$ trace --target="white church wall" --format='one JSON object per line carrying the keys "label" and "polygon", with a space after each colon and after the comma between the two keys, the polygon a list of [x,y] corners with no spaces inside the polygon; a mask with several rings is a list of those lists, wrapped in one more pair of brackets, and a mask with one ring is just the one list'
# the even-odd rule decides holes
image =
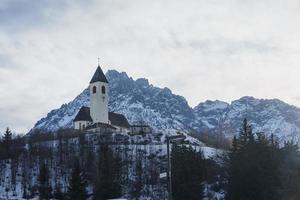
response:
{"label": "white church wall", "polygon": [[91,124],[90,122],[86,121],[78,121],[74,122],[74,128],[77,130],[82,130],[86,128],[87,126]]}
{"label": "white church wall", "polygon": [[129,129],[125,127],[117,126],[113,125],[116,129],[117,132],[130,132],[130,129]]}
{"label": "white church wall", "polygon": [[[94,123],[104,123],[108,124],[109,123],[108,110],[108,84],[103,82],[97,82],[90,84],[89,90],[90,88],[91,102],[91,107],[90,113]],[[105,87],[105,93],[103,93],[102,88],[103,87]],[[96,93],[94,93],[93,88],[96,87]]]}

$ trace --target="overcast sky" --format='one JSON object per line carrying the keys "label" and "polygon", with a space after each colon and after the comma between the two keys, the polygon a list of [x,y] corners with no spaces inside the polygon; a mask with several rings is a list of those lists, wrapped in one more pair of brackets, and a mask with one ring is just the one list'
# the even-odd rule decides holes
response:
{"label": "overcast sky", "polygon": [[192,107],[208,99],[217,99],[229,102],[249,94],[258,98],[277,98],[300,107],[300,1],[290,0],[121,0],[0,0],[0,132],[7,126],[18,132],[27,132],[37,120],[46,115],[48,111],[70,101],[86,87],[96,68],[98,56],[100,57],[103,70],[114,69],[126,72],[134,78],[145,77],[154,85],[161,87],[168,87],[176,94],[184,96]]}

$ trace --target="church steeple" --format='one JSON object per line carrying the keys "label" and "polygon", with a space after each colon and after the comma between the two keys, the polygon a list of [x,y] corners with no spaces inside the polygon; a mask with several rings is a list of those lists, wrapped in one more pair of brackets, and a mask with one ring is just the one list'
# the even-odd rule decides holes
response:
{"label": "church steeple", "polygon": [[93,123],[102,123],[109,124],[108,109],[108,103],[109,97],[108,92],[109,88],[108,86],[108,82],[100,66],[98,65],[97,69],[90,82],[89,91],[90,89],[90,114],[93,121]]}
{"label": "church steeple", "polygon": [[108,81],[101,68],[99,64],[98,65],[97,69],[90,82],[90,84],[93,83],[97,82],[101,82],[108,83]]}

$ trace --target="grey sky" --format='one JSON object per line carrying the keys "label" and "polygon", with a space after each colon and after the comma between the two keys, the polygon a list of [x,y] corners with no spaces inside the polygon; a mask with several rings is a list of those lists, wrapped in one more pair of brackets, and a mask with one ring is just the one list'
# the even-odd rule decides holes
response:
{"label": "grey sky", "polygon": [[300,1],[290,0],[120,0],[1,0],[0,6],[0,131],[7,126],[18,132],[25,132],[31,128],[35,122],[49,111],[71,100],[86,87],[97,65],[97,57],[101,57],[101,63],[104,70],[113,69],[126,72],[134,78],[145,77],[153,84],[162,87],[168,87],[175,93],[184,96],[192,107],[208,99],[217,99],[229,102],[242,96],[251,95],[260,98],[278,98],[300,107],[300,89],[299,85],[300,71]]}

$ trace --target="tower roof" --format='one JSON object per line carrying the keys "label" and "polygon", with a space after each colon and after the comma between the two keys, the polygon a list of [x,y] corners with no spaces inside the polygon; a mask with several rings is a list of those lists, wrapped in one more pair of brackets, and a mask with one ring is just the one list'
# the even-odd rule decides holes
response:
{"label": "tower roof", "polygon": [[99,82],[103,82],[108,83],[108,82],[105,75],[104,74],[100,66],[98,65],[97,69],[90,82],[91,83]]}

